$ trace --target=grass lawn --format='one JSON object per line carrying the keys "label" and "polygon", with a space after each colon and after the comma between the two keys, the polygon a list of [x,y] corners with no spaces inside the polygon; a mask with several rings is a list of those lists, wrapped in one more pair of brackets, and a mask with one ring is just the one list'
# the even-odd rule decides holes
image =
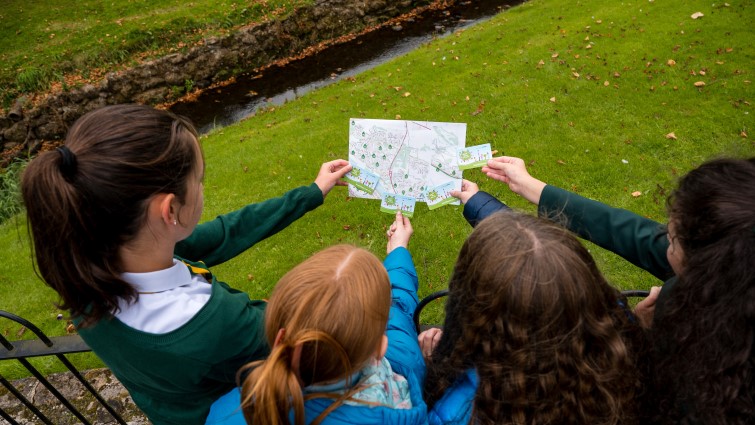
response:
{"label": "grass lawn", "polygon": [[[755,51],[752,44],[755,4],[740,0],[713,5],[708,1],[671,2],[653,1],[626,2],[533,0],[476,26],[430,43],[409,54],[356,77],[309,94],[280,108],[271,106],[251,118],[202,138],[207,163],[204,219],[312,182],[322,162],[347,156],[349,117],[467,122],[467,145],[490,142],[498,152],[525,158],[532,174],[546,182],[665,222],[665,199],[680,176],[703,161],[720,155],[753,156],[753,67]],[[367,247],[382,257],[385,249],[384,228],[393,218],[380,212],[377,201],[347,198],[344,188],[336,188],[321,206],[282,232],[213,270],[221,279],[257,297],[266,297],[279,277],[294,265],[321,248],[343,242]],[[0,225],[0,249],[5,260],[0,268],[0,307],[30,319],[52,334],[63,334],[65,322],[56,320],[55,297],[32,272],[23,216]],[[461,207],[445,207],[432,211],[419,204],[413,220],[415,235],[410,246],[419,273],[421,297],[446,286],[458,249],[471,230],[461,216]],[[603,272],[616,287],[642,289],[660,283],[616,256],[589,245]],[[487,179],[476,169],[463,175],[516,208],[534,213],[535,208],[509,192],[505,185]],[[436,307],[428,315],[428,322],[439,320],[440,308]],[[3,324],[3,331],[13,337],[20,330]],[[83,355],[82,368],[97,364]],[[20,372],[2,369],[6,377]],[[694,12],[705,15],[692,20]]]}
{"label": "grass lawn", "polygon": [[107,72],[169,53],[186,49],[210,35],[222,34],[240,25],[286,15],[297,6],[313,3],[311,0],[196,0],[189,2],[177,0],[135,0],[107,2],[96,0],[60,0],[53,2],[14,0],[5,0],[0,15],[0,88],[0,105],[7,107],[18,94],[42,91],[54,83],[61,88],[74,86],[89,78],[100,78]]}

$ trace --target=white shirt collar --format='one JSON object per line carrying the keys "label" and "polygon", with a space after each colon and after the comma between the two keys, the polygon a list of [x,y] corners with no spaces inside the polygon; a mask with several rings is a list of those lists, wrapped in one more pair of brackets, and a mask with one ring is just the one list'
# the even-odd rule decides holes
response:
{"label": "white shirt collar", "polygon": [[169,268],[153,272],[141,273],[122,273],[121,276],[123,280],[132,285],[140,293],[151,293],[167,291],[182,286],[192,284],[192,276],[187,266],[178,260],[173,259],[173,266]]}

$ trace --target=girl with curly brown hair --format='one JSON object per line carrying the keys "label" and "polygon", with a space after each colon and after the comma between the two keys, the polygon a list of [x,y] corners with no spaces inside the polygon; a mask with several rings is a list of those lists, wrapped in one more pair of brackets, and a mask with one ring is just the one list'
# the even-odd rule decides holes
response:
{"label": "girl with curly brown hair", "polygon": [[[529,175],[522,159],[510,157],[492,159],[483,170],[489,177],[507,183],[512,191],[537,204],[540,215],[550,216],[555,213],[568,219],[568,227],[582,237],[616,253],[665,282],[660,292],[655,289],[643,303],[647,323],[652,322],[651,337],[653,343],[651,403],[648,407],[655,414],[654,423],[691,424],[748,424],[755,415],[755,390],[753,344],[755,340],[755,157],[747,159],[721,158],[704,163],[684,176],[668,201],[669,222],[666,226],[622,209],[614,208],[549,185]],[[465,217],[478,220],[494,211],[508,208],[472,184],[456,194],[465,202]]]}
{"label": "girl with curly brown hair", "polygon": [[450,281],[444,330],[428,362],[425,396],[430,407],[430,423],[459,424],[603,424],[632,423],[636,413],[635,394],[638,390],[639,375],[634,358],[633,335],[639,328],[616,290],[605,281],[587,250],[567,230],[546,220],[514,212],[502,212],[489,216],[477,226],[462,247]]}

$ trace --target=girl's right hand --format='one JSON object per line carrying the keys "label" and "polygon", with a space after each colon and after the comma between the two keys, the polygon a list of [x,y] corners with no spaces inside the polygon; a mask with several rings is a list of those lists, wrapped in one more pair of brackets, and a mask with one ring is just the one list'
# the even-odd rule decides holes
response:
{"label": "girl's right hand", "polygon": [[408,248],[409,239],[413,233],[413,228],[408,218],[404,216],[400,211],[397,211],[395,220],[391,225],[386,233],[388,238],[387,249],[387,254],[399,247]]}
{"label": "girl's right hand", "polygon": [[530,175],[526,169],[523,159],[512,157],[503,156],[494,158],[488,161],[487,165],[482,167],[482,172],[492,179],[506,183],[513,192],[523,197],[534,204],[539,204],[540,197],[546,184]]}

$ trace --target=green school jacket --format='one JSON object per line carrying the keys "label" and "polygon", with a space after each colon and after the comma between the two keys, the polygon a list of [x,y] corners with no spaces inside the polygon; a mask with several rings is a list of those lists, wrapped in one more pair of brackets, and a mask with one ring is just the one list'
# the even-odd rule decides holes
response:
{"label": "green school jacket", "polygon": [[235,386],[237,369],[248,362],[265,358],[270,350],[265,338],[263,325],[265,302],[250,299],[246,293],[233,289],[210,273],[206,268],[225,262],[262,240],[278,232],[309,211],[324,203],[322,193],[315,183],[289,191],[281,197],[250,205],[197,226],[191,236],[177,245],[175,251],[176,257],[186,262],[192,272],[202,274],[212,285],[211,296],[206,305],[188,322],[176,330],[163,334],[146,333],[129,327],[114,317],[102,319],[92,327],[78,329],[82,338],[106,364],[129,391],[135,402],[155,425],[168,424],[192,425],[204,423],[212,403]]}

